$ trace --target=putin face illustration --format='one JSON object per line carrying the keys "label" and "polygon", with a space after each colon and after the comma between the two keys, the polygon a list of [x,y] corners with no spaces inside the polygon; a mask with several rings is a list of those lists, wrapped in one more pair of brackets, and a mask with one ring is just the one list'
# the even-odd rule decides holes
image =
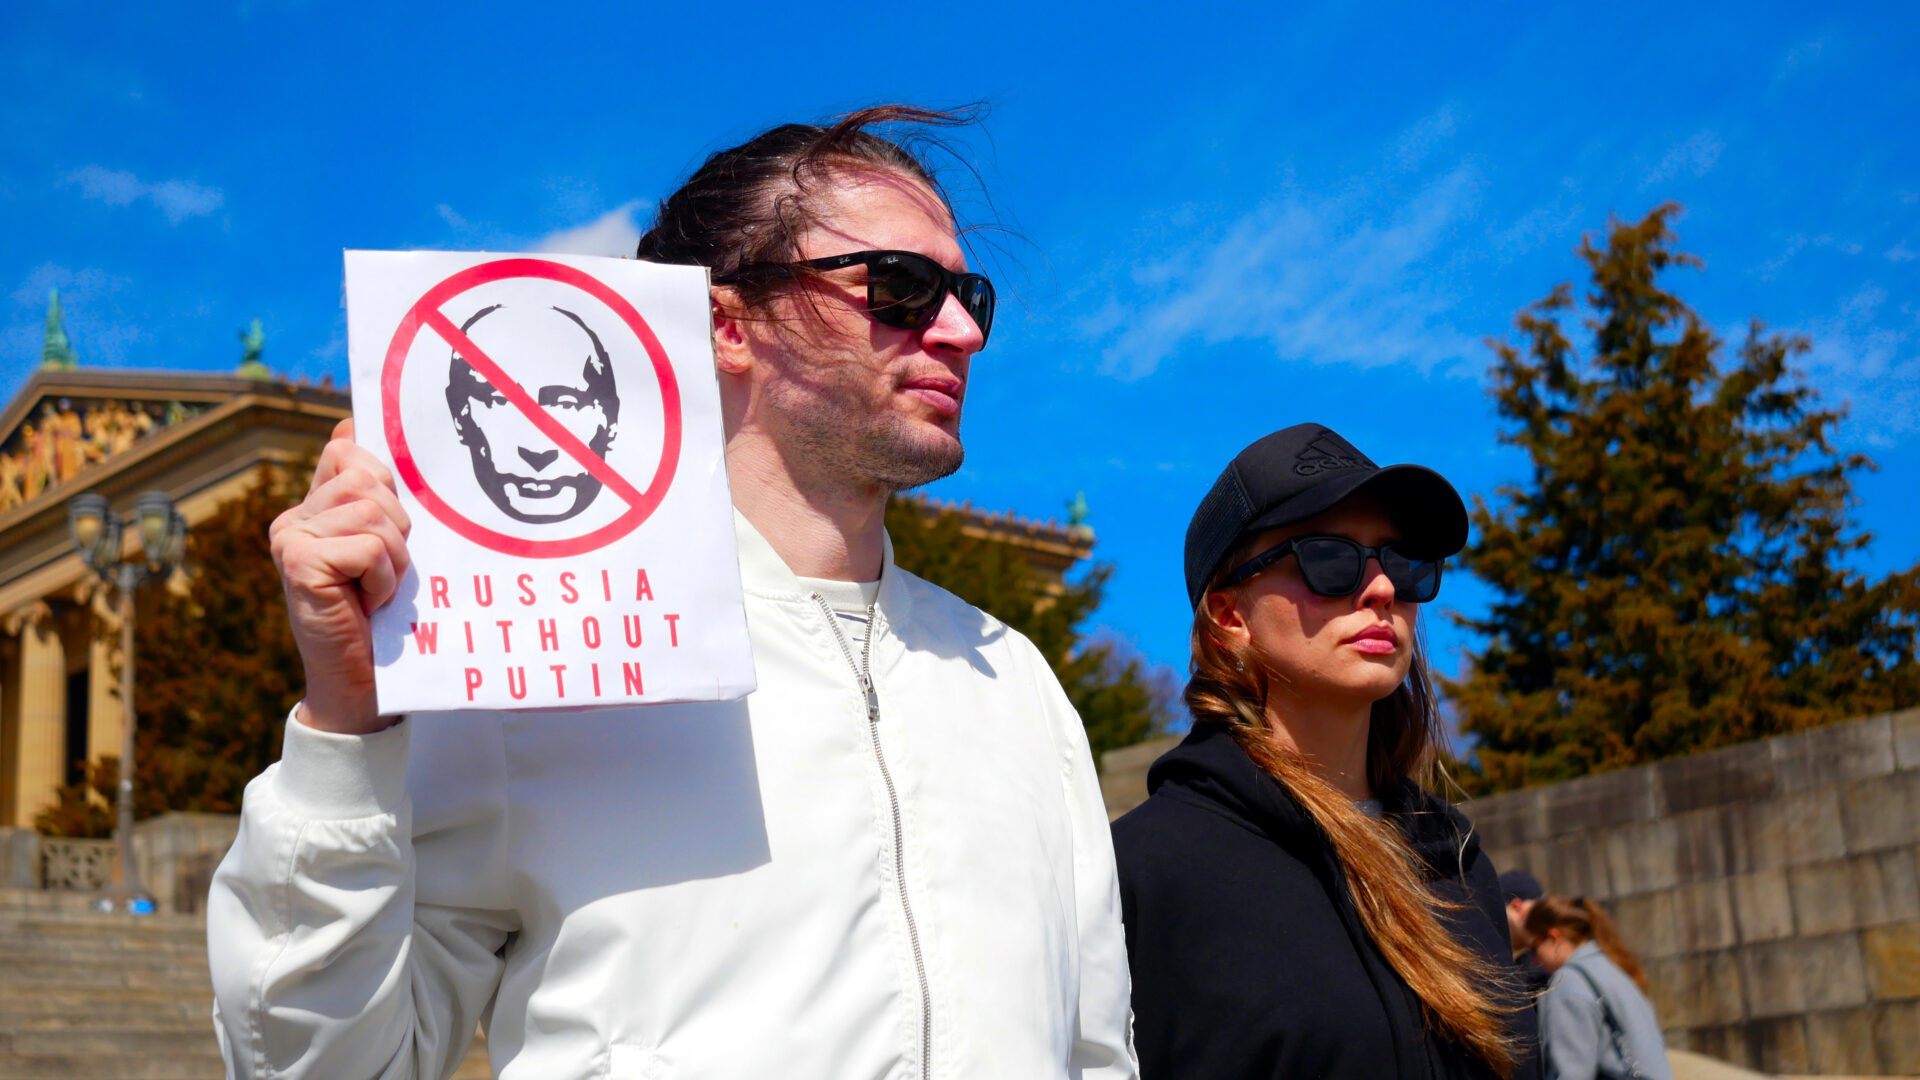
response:
{"label": "putin face illustration", "polygon": [[[474,345],[526,391],[544,411],[603,460],[617,434],[619,403],[612,366],[600,339],[578,315],[557,307],[495,305],[476,312],[460,327]],[[604,485],[546,435],[496,387],[453,350],[445,397],[461,442],[469,449],[478,485],[501,511],[517,521],[539,524],[565,521],[588,509]]]}

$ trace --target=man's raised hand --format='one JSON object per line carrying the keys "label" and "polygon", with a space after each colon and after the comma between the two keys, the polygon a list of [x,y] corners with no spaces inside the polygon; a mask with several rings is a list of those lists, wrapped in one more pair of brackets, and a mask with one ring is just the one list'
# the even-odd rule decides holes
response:
{"label": "man's raised hand", "polygon": [[392,473],[353,439],[353,420],[341,420],[324,449],[305,500],[279,515],[270,528],[271,548],[284,585],[292,630],[305,667],[307,696],[295,712],[299,720],[321,730],[361,735],[390,725],[376,713],[370,614],[393,596],[410,562],[405,542],[411,521],[399,502]]}

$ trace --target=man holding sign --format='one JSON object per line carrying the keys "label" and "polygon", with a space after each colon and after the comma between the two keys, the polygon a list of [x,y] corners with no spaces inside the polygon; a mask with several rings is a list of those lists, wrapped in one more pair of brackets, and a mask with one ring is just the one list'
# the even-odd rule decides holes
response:
{"label": "man holding sign", "polygon": [[[483,1019],[495,1072],[504,1077],[1129,1078],[1128,979],[1106,819],[1083,731],[1043,658],[1008,627],[893,566],[881,519],[888,494],[953,472],[970,363],[992,330],[993,286],[967,270],[947,201],[921,160],[868,129],[879,123],[952,123],[950,116],[896,107],[857,112],[827,129],[789,124],[713,156],[662,207],[639,256],[712,270],[713,341],[756,690],[741,700],[546,712],[378,714],[371,615],[392,602],[410,566],[409,521],[391,474],[345,427],[324,452],[307,500],[276,521],[272,536],[309,682],[278,763],[248,788],[239,837],[216,877],[208,911],[218,1030],[233,1077],[421,1078],[451,1075]],[[456,349],[446,360],[445,402],[488,501],[514,520],[556,520],[610,497],[517,428]],[[445,330],[488,353],[490,322],[538,321],[555,359],[508,374],[596,454],[627,439],[620,387],[598,376],[594,322],[550,308],[470,314]]]}

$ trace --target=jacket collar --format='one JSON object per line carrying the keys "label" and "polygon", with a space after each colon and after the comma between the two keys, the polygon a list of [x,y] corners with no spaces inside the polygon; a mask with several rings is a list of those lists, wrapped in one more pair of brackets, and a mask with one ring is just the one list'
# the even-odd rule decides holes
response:
{"label": "jacket collar", "polygon": [[[1165,788],[1169,795],[1204,803],[1283,844],[1325,843],[1324,834],[1286,790],[1246,755],[1223,722],[1197,721],[1185,740],[1150,766],[1147,784],[1151,795]],[[1478,841],[1466,819],[1446,803],[1426,793],[1408,779],[1377,793],[1385,813],[1433,876],[1457,877],[1479,847]]]}
{"label": "jacket collar", "polygon": [[[763,598],[783,602],[809,602],[810,593],[767,540],[736,507],[734,517],[742,586],[745,592]],[[895,566],[891,537],[883,534],[883,559],[877,610],[885,621],[898,624],[906,618],[910,598],[900,571]]]}

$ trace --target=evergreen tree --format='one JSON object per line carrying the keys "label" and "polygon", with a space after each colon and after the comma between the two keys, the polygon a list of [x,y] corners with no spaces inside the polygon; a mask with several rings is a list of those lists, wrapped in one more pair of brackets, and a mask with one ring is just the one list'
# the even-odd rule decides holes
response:
{"label": "evergreen tree", "polygon": [[962,514],[952,510],[931,511],[911,500],[893,499],[887,507],[886,521],[897,565],[940,586],[1007,623],[1032,641],[1056,674],[1085,726],[1096,763],[1105,751],[1130,745],[1161,732],[1170,723],[1177,689],[1168,673],[1151,667],[1119,641],[1084,637],[1079,627],[1097,609],[1113,566],[1098,564],[1058,594],[1049,593],[1041,576],[1012,545],[965,534]]}
{"label": "evergreen tree", "polygon": [[1920,613],[1920,566],[1871,583],[1850,566],[1872,537],[1848,525],[1852,475],[1872,462],[1831,442],[1842,411],[1825,407],[1790,367],[1810,347],[1803,338],[1768,334],[1757,320],[1734,356],[1659,279],[1669,269],[1702,265],[1673,247],[1670,203],[1635,224],[1613,222],[1604,249],[1585,239],[1579,251],[1591,269],[1589,357],[1579,356],[1563,327],[1576,305],[1565,283],[1518,316],[1519,342],[1498,343],[1492,391],[1506,426],[1500,439],[1527,452],[1534,466],[1530,484],[1500,488],[1495,507],[1473,500],[1478,538],[1462,561],[1503,595],[1486,618],[1457,620],[1488,639],[1465,678],[1446,686],[1477,745],[1478,788],[1489,791],[1612,769],[1920,702],[1915,616]]}

